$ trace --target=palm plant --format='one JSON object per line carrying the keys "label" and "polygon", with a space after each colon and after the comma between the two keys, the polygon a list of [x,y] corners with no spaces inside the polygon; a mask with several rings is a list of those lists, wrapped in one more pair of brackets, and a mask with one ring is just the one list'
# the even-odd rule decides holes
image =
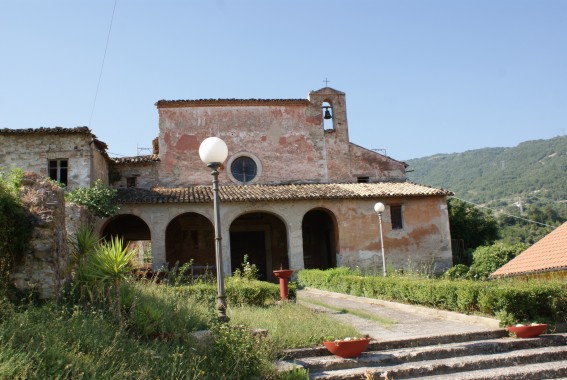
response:
{"label": "palm plant", "polygon": [[72,237],[68,241],[70,247],[72,260],[75,265],[80,267],[86,257],[87,257],[95,251],[100,239],[96,236],[91,228],[87,226],[82,226],[76,230]]}
{"label": "palm plant", "polygon": [[81,267],[80,275],[80,279],[93,289],[105,294],[109,304],[112,302],[110,294],[111,288],[114,288],[115,299],[114,300],[114,314],[120,320],[120,304],[121,306],[120,290],[122,281],[128,278],[133,268],[132,261],[135,256],[136,252],[128,248],[128,245],[124,246],[122,239],[115,237],[114,239],[99,244],[92,254],[88,256]]}

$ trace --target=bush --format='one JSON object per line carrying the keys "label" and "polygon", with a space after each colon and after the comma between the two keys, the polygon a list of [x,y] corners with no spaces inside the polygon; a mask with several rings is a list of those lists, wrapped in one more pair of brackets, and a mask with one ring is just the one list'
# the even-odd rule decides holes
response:
{"label": "bush", "polygon": [[22,175],[21,170],[15,169],[7,173],[0,172],[0,277],[6,280],[8,271],[25,255],[31,235],[32,229],[31,221],[28,213],[21,203],[18,192]]}
{"label": "bush", "polygon": [[[225,284],[225,295],[228,306],[263,306],[275,303],[280,299],[279,286],[271,283],[255,280],[248,280],[237,277],[231,277],[226,279]],[[210,304],[214,304],[217,297],[217,289],[216,284],[198,283],[196,284],[179,287],[178,291],[188,295],[197,300],[207,302]],[[289,287],[289,299],[296,299],[296,286],[290,282]]]}
{"label": "bush", "polygon": [[214,365],[210,370],[211,374],[210,378],[219,379],[249,379],[253,378],[264,370],[270,367],[272,357],[271,357],[267,340],[263,337],[259,335],[253,335],[251,330],[245,326],[234,326],[224,323],[218,323],[211,328],[214,342],[210,354],[210,363]]}
{"label": "bush", "polygon": [[107,186],[99,178],[90,188],[79,188],[68,193],[66,193],[66,199],[72,202],[85,206],[95,215],[101,218],[111,217],[117,214],[120,206],[113,201],[117,191]]}
{"label": "bush", "polygon": [[467,277],[469,271],[469,267],[463,264],[457,264],[446,271],[443,275],[444,278],[449,279],[455,280],[456,279],[463,279]]}
{"label": "bush", "polygon": [[473,251],[473,262],[469,270],[468,277],[472,279],[485,279],[493,272],[502,266],[529,247],[528,245],[521,243],[513,245],[508,245],[501,243],[496,243],[489,246],[483,246],[478,248]]}

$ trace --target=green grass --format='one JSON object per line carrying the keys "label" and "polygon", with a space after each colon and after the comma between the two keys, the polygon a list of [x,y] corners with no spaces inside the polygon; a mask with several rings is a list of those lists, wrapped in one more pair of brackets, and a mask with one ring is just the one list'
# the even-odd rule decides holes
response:
{"label": "green grass", "polygon": [[340,322],[333,318],[295,303],[283,303],[285,304],[269,307],[241,307],[228,309],[228,314],[231,319],[231,323],[248,325],[268,330],[273,347],[278,350],[293,348],[307,347],[321,345],[323,340],[330,340],[359,335],[358,331],[351,326]]}
{"label": "green grass", "polygon": [[[198,302],[176,287],[146,283],[126,282],[122,289],[122,317],[120,321],[114,317],[108,304],[85,304],[70,300],[33,305],[15,306],[0,295],[0,379],[16,378],[31,379],[246,379],[254,378],[279,379],[274,364],[277,355],[282,349],[320,345],[323,340],[357,335],[356,330],[329,317],[293,303],[260,307],[229,307],[228,312],[231,320],[227,326],[215,323],[215,307],[206,301]],[[204,343],[196,340],[191,333],[203,329],[211,329],[214,338]],[[268,338],[254,338],[248,328],[264,328],[269,330]],[[283,375],[290,379],[307,378],[301,370]]]}
{"label": "green grass", "polygon": [[343,308],[339,308],[323,302],[314,300],[304,301],[319,306],[329,309],[337,311],[344,314],[349,314],[365,319],[373,321],[379,323],[382,327],[387,328],[391,328],[396,322],[396,321],[389,319],[381,317],[368,313],[362,311]]}

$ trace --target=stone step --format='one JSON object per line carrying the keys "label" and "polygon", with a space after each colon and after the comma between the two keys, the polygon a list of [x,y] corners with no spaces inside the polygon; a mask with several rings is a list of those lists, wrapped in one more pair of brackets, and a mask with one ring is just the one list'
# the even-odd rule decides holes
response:
{"label": "stone step", "polygon": [[[418,378],[423,379],[528,379],[534,378],[538,379],[560,377],[567,375],[567,346],[558,346],[554,347],[542,347],[508,352],[429,360],[382,366],[361,366],[356,368],[329,370],[316,372],[310,371],[310,378],[319,379],[380,379],[397,380]],[[549,371],[537,373],[542,369],[546,369]]]}
{"label": "stone step", "polygon": [[[411,347],[419,347],[455,343],[477,341],[501,338],[508,336],[508,332],[504,329],[491,330],[458,334],[451,334],[435,336],[430,336],[419,338],[413,338],[388,341],[371,341],[367,351],[381,351],[406,348]],[[322,356],[328,356],[329,352],[323,345],[317,347],[296,349],[284,350],[282,357],[290,361],[300,358]]]}
{"label": "stone step", "polygon": [[[443,375],[436,375],[424,377],[418,377],[412,379],[427,380],[514,380],[523,379],[521,380],[567,379],[567,359],[562,361],[540,363],[524,365],[519,365],[512,367],[495,368],[459,373],[457,377],[455,374]],[[401,380],[404,378],[395,378],[395,380]],[[413,378],[405,378],[405,380],[409,380]],[[379,377],[374,379],[381,379]],[[389,379],[394,380],[394,378]]]}
{"label": "stone step", "polygon": [[330,355],[295,359],[295,363],[316,372],[361,367],[381,366],[430,360],[452,358],[465,356],[484,355],[495,353],[504,353],[518,350],[567,345],[567,336],[559,334],[545,336],[535,339],[515,339],[509,338],[467,342],[462,342],[421,347],[414,347],[394,350],[368,351],[362,353],[360,357],[352,359],[345,359]]}

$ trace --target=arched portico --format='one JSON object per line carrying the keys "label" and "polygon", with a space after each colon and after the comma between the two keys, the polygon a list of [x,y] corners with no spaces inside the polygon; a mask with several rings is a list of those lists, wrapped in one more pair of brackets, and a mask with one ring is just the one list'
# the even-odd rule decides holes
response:
{"label": "arched portico", "polygon": [[192,212],[188,212],[177,216],[171,220],[166,229],[165,239],[166,243],[166,260],[169,266],[182,265],[193,259],[193,267],[215,267],[214,228],[209,219],[202,215]]}
{"label": "arched portico", "polygon": [[331,211],[321,208],[311,210],[304,215],[302,223],[303,251],[304,264],[306,269],[328,269],[336,266],[336,253],[337,235],[336,220],[334,215]]}
{"label": "arched portico", "polygon": [[259,270],[260,279],[265,280],[275,281],[272,271],[281,268],[288,268],[289,264],[288,255],[288,243],[286,226],[280,218],[272,214],[264,212],[252,212],[240,216],[231,223],[230,232],[231,272],[240,267],[243,261],[244,255],[248,255],[249,262],[256,265]]}

